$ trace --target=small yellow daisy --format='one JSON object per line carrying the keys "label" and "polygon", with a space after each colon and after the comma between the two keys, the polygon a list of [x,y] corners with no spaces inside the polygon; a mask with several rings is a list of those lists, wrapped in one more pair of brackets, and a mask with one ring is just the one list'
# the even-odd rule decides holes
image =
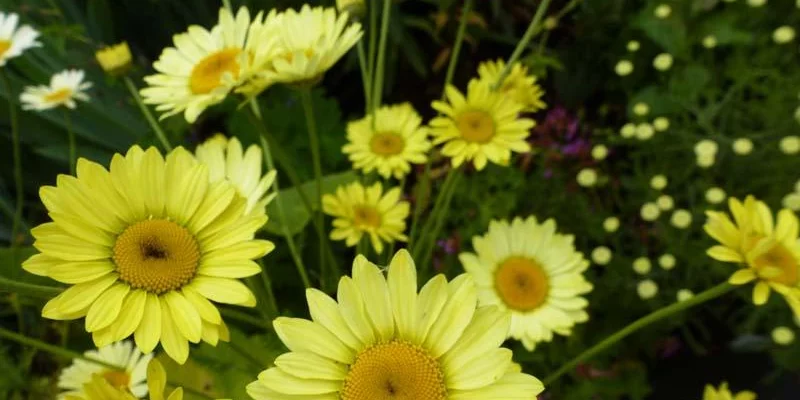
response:
{"label": "small yellow daisy", "polygon": [[322,200],[324,212],[334,218],[332,231],[330,237],[334,240],[345,240],[347,246],[355,246],[365,234],[369,236],[370,242],[377,253],[381,253],[383,249],[383,242],[390,243],[396,241],[406,241],[407,237],[404,233],[406,226],[405,219],[409,216],[410,207],[408,201],[400,201],[401,191],[399,187],[392,188],[384,194],[382,184],[378,182],[369,187],[364,187],[359,181],[337,188],[335,195],[329,194],[324,195]]}
{"label": "small yellow daisy", "polygon": [[275,37],[275,56],[270,58],[254,79],[258,81],[249,91],[251,95],[274,83],[294,83],[315,82],[357,43],[363,34],[361,24],[357,22],[350,23],[348,13],[337,14],[335,7],[312,7],[304,3],[299,12],[291,8],[284,12],[270,15],[263,24],[254,25],[252,33],[260,41]]}
{"label": "small yellow daisy", "polygon": [[41,252],[26,260],[22,267],[29,272],[72,285],[45,305],[41,313],[46,319],[71,320],[85,317],[85,326],[98,348],[133,335],[137,348],[148,354],[160,343],[167,354],[181,364],[188,358],[189,344],[202,340],[215,346],[219,339],[227,340],[228,331],[213,301],[252,307],[257,302],[250,290],[237,279],[260,273],[260,266],[254,261],[274,249],[272,242],[254,239],[255,232],[267,222],[267,216],[258,213],[244,214],[248,202],[225,179],[210,183],[208,169],[183,148],[177,148],[165,158],[153,147],[145,151],[135,145],[125,155],[115,154],[109,170],[82,157],[77,164],[77,176],[59,175],[56,185],[40,188],[40,196],[53,222],[47,222],[33,229],[34,247]]}
{"label": "small yellow daisy", "polygon": [[721,244],[711,247],[708,251],[709,256],[720,261],[737,263],[743,266],[728,279],[731,284],[740,285],[756,281],[753,293],[753,301],[757,306],[766,303],[772,289],[783,296],[796,315],[800,315],[800,242],[798,242],[798,217],[791,211],[783,208],[777,215],[777,223],[774,222],[769,206],[749,195],[743,203],[733,197],[728,200],[733,221],[724,212],[706,211],[708,219],[704,227],[705,231]]}
{"label": "small yellow daisy", "polygon": [[260,373],[256,381],[247,386],[247,393],[256,400],[301,398],[355,400],[400,399],[431,400],[484,399],[534,399],[545,387],[533,376],[522,373],[512,360],[512,351],[501,347],[511,322],[508,314],[495,307],[477,307],[476,285],[468,274],[462,274],[448,283],[444,275],[437,275],[418,291],[415,265],[407,251],[401,250],[392,259],[385,277],[381,269],[360,255],[354,260],[352,277],[341,277],[336,300],[316,289],[306,289],[311,319],[279,317],[273,323],[276,333],[290,351],[278,357],[272,367]]}
{"label": "small yellow daisy", "polygon": [[421,125],[422,119],[408,102],[398,105],[381,107],[376,111],[374,125],[372,116],[368,116],[348,124],[347,129],[348,143],[341,150],[348,155],[355,169],[362,169],[365,174],[375,170],[386,179],[392,176],[399,180],[411,170],[411,163],[418,164],[425,163],[427,159],[426,152],[432,147],[427,137],[427,129]]}
{"label": "small yellow daisy", "polygon": [[580,296],[592,291],[592,285],[584,278],[583,273],[590,264],[574,247],[573,236],[556,233],[556,224],[552,219],[540,224],[534,216],[524,219],[517,217],[510,223],[504,220],[491,220],[487,235],[473,237],[473,246],[476,253],[460,253],[459,258],[464,268],[476,280],[480,305],[495,305],[512,313],[512,324],[509,336],[522,342],[526,349],[533,351],[537,343],[551,341],[554,333],[569,336],[575,323],[586,322],[589,317],[585,309],[588,305],[587,300]]}
{"label": "small yellow daisy", "polygon": [[[68,394],[64,400],[137,400],[132,394],[124,390],[118,388],[111,384],[101,376],[96,374],[83,387],[82,393],[76,394]],[[147,388],[150,394],[150,400],[183,400],[183,388],[179,387],[173,389],[168,396],[163,395],[166,388],[167,380],[166,372],[160,362],[156,359],[152,359],[146,365],[147,371]]]}
{"label": "small yellow daisy", "polygon": [[17,14],[0,12],[0,67],[5,66],[9,59],[19,56],[25,51],[31,48],[40,47],[41,43],[36,40],[39,36],[39,32],[27,25],[18,26],[19,18]]}
{"label": "small yellow daisy", "polygon": [[30,110],[41,111],[58,107],[62,105],[70,109],[74,109],[77,105],[76,100],[89,101],[89,96],[84,92],[92,86],[92,82],[84,82],[84,71],[78,70],[66,70],[52,76],[49,85],[29,86],[24,88],[23,93],[19,96],[23,109]]}
{"label": "small yellow daisy", "polygon": [[469,83],[466,98],[454,86],[448,86],[445,91],[448,102],[434,101],[431,106],[444,116],[435,117],[430,123],[434,145],[444,143],[442,154],[451,157],[453,166],[459,166],[465,161],[473,161],[475,168],[479,170],[483,169],[489,161],[506,166],[513,151],[522,153],[531,151],[531,146],[524,140],[530,135],[530,130],[535,124],[533,120],[519,117],[522,106],[501,93],[491,91],[487,84],[474,79]]}
{"label": "small yellow daisy", "polygon": [[123,42],[116,45],[107,47],[100,50],[95,53],[95,56],[102,69],[107,73],[113,75],[120,75],[125,73],[131,65],[132,61],[132,56],[127,42]]}
{"label": "small yellow daisy", "polygon": [[158,60],[152,65],[158,73],[144,78],[149,86],[140,91],[145,103],[156,105],[156,109],[163,112],[161,119],[183,112],[187,121],[191,123],[208,107],[221,102],[235,88],[247,82],[265,61],[270,58],[275,48],[271,39],[260,36],[256,39],[251,31],[251,19],[247,7],[241,7],[235,16],[226,8],[220,8],[218,24],[209,31],[201,26],[193,25],[189,27],[187,32],[175,35],[173,41],[175,46],[164,49]]}
{"label": "small yellow daisy", "polygon": [[[518,62],[515,62],[509,73],[497,90],[501,93],[509,96],[515,101],[523,106],[523,111],[528,112],[534,112],[545,108],[546,106],[542,99],[544,92],[542,88],[536,83],[537,77],[528,74],[527,68]],[[506,64],[504,60],[499,59],[496,61],[486,61],[481,63],[478,68],[479,79],[491,87],[496,84]]]}
{"label": "small yellow daisy", "polygon": [[262,214],[266,214],[266,207],[277,193],[266,194],[275,182],[277,171],[272,170],[262,176],[262,149],[256,145],[251,145],[244,152],[241,144],[236,137],[228,139],[222,134],[217,134],[197,147],[195,153],[198,160],[208,166],[210,183],[214,183],[219,180],[225,179],[232,184],[240,195],[247,199],[247,205],[245,213],[257,212]]}
{"label": "small yellow daisy", "polygon": [[755,393],[748,391],[744,391],[734,394],[730,391],[726,382],[724,382],[717,388],[711,385],[706,385],[702,400],[756,400],[757,397]]}
{"label": "small yellow daisy", "polygon": [[76,358],[71,365],[62,371],[58,379],[58,388],[66,391],[59,394],[59,400],[63,400],[69,395],[79,395],[83,392],[84,386],[92,381],[94,375],[99,375],[109,384],[118,389],[128,391],[136,397],[141,398],[147,394],[146,375],[146,370],[148,363],[152,358],[153,354],[143,355],[129,340],[112,344],[95,350],[86,351],[84,355],[122,368],[125,370],[118,370],[107,368],[92,362]]}

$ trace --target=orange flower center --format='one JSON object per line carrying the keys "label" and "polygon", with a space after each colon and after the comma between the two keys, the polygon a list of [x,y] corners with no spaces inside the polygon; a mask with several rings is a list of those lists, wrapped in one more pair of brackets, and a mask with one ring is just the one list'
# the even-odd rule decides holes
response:
{"label": "orange flower center", "polygon": [[65,101],[71,97],[73,93],[72,89],[66,88],[61,88],[50,93],[44,96],[44,101],[48,103],[61,103]]}
{"label": "orange flower center", "polygon": [[759,275],[764,279],[773,282],[791,286],[797,285],[800,274],[798,261],[789,249],[779,243],[769,250],[755,259],[753,265]]}
{"label": "orange flower center", "polygon": [[491,141],[495,134],[495,125],[492,117],[488,112],[475,110],[462,113],[455,118],[456,125],[463,139],[468,142],[483,144]]}
{"label": "orange flower center", "polygon": [[2,57],[10,48],[12,44],[12,42],[8,40],[0,40],[0,57]]}
{"label": "orange flower center", "polygon": [[402,136],[391,132],[378,132],[370,139],[370,147],[373,153],[384,156],[390,156],[402,153],[405,145],[405,141]]}
{"label": "orange flower center", "polygon": [[127,388],[130,383],[130,375],[125,371],[110,370],[103,373],[102,376],[110,385],[116,388]]}
{"label": "orange flower center", "polygon": [[353,212],[353,223],[356,228],[366,229],[369,228],[379,228],[381,221],[381,217],[377,210],[373,207],[363,206],[355,206]]}
{"label": "orange flower center", "polygon": [[542,267],[536,261],[526,257],[512,256],[501,263],[495,274],[495,287],[498,294],[503,301],[509,308],[520,311],[530,311],[538,308],[546,301],[549,290],[549,279]]}
{"label": "orange flower center", "polygon": [[234,79],[238,79],[240,68],[238,60],[241,50],[237,48],[229,48],[214,53],[203,58],[192,70],[190,78],[190,88],[193,94],[205,94],[212,91],[221,85],[223,75],[227,73],[231,74]]}

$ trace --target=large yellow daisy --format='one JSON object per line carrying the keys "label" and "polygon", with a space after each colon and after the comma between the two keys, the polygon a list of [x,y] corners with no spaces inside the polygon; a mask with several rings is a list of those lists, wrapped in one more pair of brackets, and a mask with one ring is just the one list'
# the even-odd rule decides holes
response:
{"label": "large yellow daisy", "polygon": [[755,281],[753,296],[754,305],[766,304],[772,289],[783,296],[796,315],[800,316],[800,242],[798,242],[798,218],[791,210],[783,209],[777,214],[777,224],[773,219],[769,206],[749,195],[744,202],[729,197],[729,206],[733,220],[726,213],[715,211],[707,211],[708,220],[704,226],[705,231],[721,244],[711,247],[707,254],[718,261],[738,263],[743,266],[728,279],[731,284],[740,285]]}
{"label": "large yellow daisy", "polygon": [[[136,400],[136,398],[128,392],[112,385],[100,375],[94,375],[90,381],[83,385],[83,389],[81,393],[77,394],[70,394],[66,396],[65,400]],[[179,387],[173,389],[165,398],[164,393],[166,388],[167,380],[166,372],[163,367],[157,359],[152,359],[147,365],[147,386],[150,393],[150,400],[183,400],[183,388]]]}
{"label": "large yellow daisy", "polygon": [[478,288],[479,300],[481,305],[495,305],[512,313],[512,323],[509,336],[522,342],[526,349],[533,350],[537,343],[551,341],[554,334],[570,335],[574,324],[588,321],[587,300],[580,296],[592,291],[592,285],[584,278],[583,273],[590,264],[574,247],[573,236],[556,233],[556,224],[552,219],[540,224],[533,216],[524,219],[517,217],[510,224],[504,220],[491,220],[487,235],[473,237],[473,246],[476,253],[460,253],[459,258],[467,272],[473,276]]}
{"label": "large yellow daisy", "polygon": [[744,391],[734,394],[729,389],[727,383],[723,382],[718,389],[709,384],[705,388],[702,400],[756,400],[756,394],[750,391]]}
{"label": "large yellow daisy", "polygon": [[471,277],[463,274],[448,283],[443,275],[434,276],[417,294],[417,277],[414,263],[407,251],[401,250],[392,259],[385,278],[381,269],[360,256],[354,260],[352,277],[341,277],[337,293],[338,302],[315,288],[306,291],[311,319],[279,317],[274,322],[275,331],[290,351],[278,357],[273,366],[259,374],[258,379],[246,388],[251,397],[258,400],[299,398],[341,400],[405,399],[410,400],[481,399],[533,399],[544,390],[541,382],[532,376],[518,372],[513,364],[511,351],[502,347],[511,319],[496,307],[476,308],[476,289]]}
{"label": "large yellow daisy", "polygon": [[465,161],[473,161],[475,168],[481,170],[486,166],[487,160],[500,165],[507,165],[512,152],[528,152],[532,149],[525,139],[529,136],[530,130],[535,124],[533,120],[519,117],[522,106],[504,94],[491,91],[490,86],[474,79],[469,83],[466,99],[454,86],[448,86],[445,91],[448,102],[434,101],[431,106],[442,115],[433,119],[430,123],[434,144],[445,143],[441,153],[451,158],[453,166],[459,166]]}
{"label": "large yellow daisy", "polygon": [[255,297],[246,286],[236,279],[257,274],[261,268],[253,260],[262,257],[275,247],[270,241],[254,240],[254,233],[268,220],[264,214],[244,214],[247,203],[225,179],[209,183],[208,169],[182,147],[173,151],[164,159],[153,146],[146,151],[135,145],[125,155],[115,154],[109,170],[87,159],[78,159],[76,176],[59,175],[56,186],[41,187],[40,196],[53,221],[40,225],[32,230],[36,247],[41,253],[33,256],[22,265],[27,271],[73,285],[44,305],[42,316],[62,321],[86,317],[85,329],[92,333],[95,344],[100,347],[133,335],[138,348],[145,353],[151,352],[159,342],[168,355],[181,364],[188,358],[189,342],[196,343],[201,340],[215,345],[219,339],[227,339],[227,329],[212,301],[247,306],[255,306]]}
{"label": "large yellow daisy", "polygon": [[217,134],[197,147],[195,154],[199,161],[207,165],[209,170],[209,176],[211,183],[224,179],[228,180],[236,189],[239,194],[247,199],[246,213],[255,212],[265,214],[268,203],[275,197],[275,193],[267,194],[275,180],[277,172],[272,170],[262,176],[262,149],[256,145],[251,145],[244,152],[241,144],[236,137],[228,139],[221,134]]}
{"label": "large yellow daisy", "polygon": [[432,147],[427,137],[427,129],[421,126],[422,119],[408,102],[398,105],[380,107],[375,113],[374,126],[372,116],[370,115],[348,124],[347,129],[348,143],[341,150],[348,155],[355,169],[361,169],[366,173],[376,170],[383,177],[387,179],[391,176],[401,180],[411,169],[410,163],[419,164],[424,163],[427,159],[426,152]]}
{"label": "large yellow daisy", "polygon": [[234,17],[228,9],[222,7],[219,12],[219,22],[210,31],[200,26],[194,25],[190,26],[187,32],[175,35],[173,41],[175,46],[164,49],[158,60],[152,65],[158,73],[144,78],[150,86],[141,90],[145,103],[155,104],[158,111],[163,111],[162,118],[183,112],[187,121],[191,123],[208,107],[222,101],[236,87],[248,81],[257,70],[270,58],[275,48],[269,38],[261,37],[256,40],[248,33],[251,29],[249,10],[242,6]]}
{"label": "large yellow daisy", "polygon": [[[542,89],[536,82],[537,78],[528,74],[528,69],[519,62],[515,62],[510,71],[502,83],[496,90],[508,96],[523,106],[524,111],[529,112],[534,112],[545,108],[546,104],[541,100],[544,93]],[[505,60],[499,59],[496,61],[489,60],[481,63],[478,68],[479,79],[483,82],[491,86],[495,85],[498,81],[501,73],[506,65]]]}
{"label": "large yellow daisy", "polygon": [[338,187],[334,195],[328,194],[324,195],[322,200],[324,213],[334,217],[333,228],[330,237],[334,240],[345,240],[347,246],[355,246],[364,235],[368,235],[372,246],[379,255],[383,251],[383,242],[390,243],[396,241],[406,241],[407,237],[404,233],[406,226],[405,219],[409,216],[410,207],[408,201],[400,201],[401,191],[399,187],[392,188],[384,194],[382,184],[378,182],[369,187],[364,187],[359,181],[347,185]]}
{"label": "large yellow daisy", "polygon": [[75,359],[71,365],[62,371],[58,379],[57,387],[65,391],[58,395],[58,399],[63,400],[69,395],[80,395],[83,391],[86,384],[91,382],[95,375],[100,375],[110,386],[129,392],[138,398],[142,398],[147,394],[146,375],[146,368],[154,354],[143,355],[129,340],[112,344],[95,350],[86,351],[83,355],[123,368],[122,370],[111,369],[92,362],[81,359]]}
{"label": "large yellow daisy", "polygon": [[5,66],[9,59],[20,56],[25,51],[31,48],[40,47],[41,43],[36,40],[39,36],[39,32],[27,25],[18,26],[19,18],[18,14],[0,12],[0,67]]}
{"label": "large yellow daisy", "polygon": [[363,34],[361,24],[350,21],[347,13],[338,14],[335,8],[314,7],[304,4],[299,12],[293,9],[289,9],[282,13],[272,14],[260,25],[254,25],[252,33],[259,41],[276,38],[275,49],[277,56],[272,57],[260,71],[257,78],[261,82],[249,91],[255,94],[270,84],[278,82],[289,83],[315,82],[356,44]]}

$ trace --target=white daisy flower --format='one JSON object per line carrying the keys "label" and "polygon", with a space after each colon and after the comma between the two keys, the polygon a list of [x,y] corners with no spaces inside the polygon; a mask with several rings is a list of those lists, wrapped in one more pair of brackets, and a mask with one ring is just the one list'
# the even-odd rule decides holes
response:
{"label": "white daisy flower", "polygon": [[153,357],[152,353],[144,355],[129,341],[113,343],[95,350],[86,351],[83,355],[114,365],[119,366],[125,370],[114,370],[86,360],[75,359],[72,365],[63,370],[59,377],[57,386],[64,391],[58,395],[58,400],[63,400],[70,396],[84,396],[84,385],[92,380],[95,375],[101,376],[113,387],[126,390],[138,398],[144,398],[148,392],[146,379],[147,365]]}
{"label": "white daisy flower", "polygon": [[41,43],[36,40],[40,33],[28,25],[18,26],[19,18],[17,14],[0,12],[0,67],[4,66],[9,59],[19,56],[27,49],[41,46]]}
{"label": "white daisy flower", "polygon": [[84,71],[80,70],[65,70],[52,76],[49,85],[28,86],[24,88],[23,92],[20,96],[23,109],[41,111],[58,107],[62,105],[73,110],[77,105],[76,100],[89,101],[89,96],[84,92],[92,86],[92,82],[84,82]]}

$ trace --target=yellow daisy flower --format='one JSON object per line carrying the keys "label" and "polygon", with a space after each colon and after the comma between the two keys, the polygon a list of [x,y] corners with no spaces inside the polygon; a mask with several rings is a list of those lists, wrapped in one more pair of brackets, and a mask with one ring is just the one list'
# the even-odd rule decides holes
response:
{"label": "yellow daisy flower", "polygon": [[56,186],[45,186],[40,189],[40,196],[53,221],[40,225],[32,230],[35,248],[41,252],[25,261],[22,267],[29,272],[72,285],[45,305],[42,311],[43,317],[59,320],[70,320],[85,317],[85,329],[92,333],[95,344],[100,347],[133,335],[137,346],[144,353],[150,353],[159,342],[168,355],[181,364],[188,358],[188,342],[197,343],[202,340],[213,345],[220,339],[227,340],[228,332],[213,301],[252,307],[257,301],[248,288],[236,279],[260,273],[260,267],[253,260],[262,257],[275,247],[270,241],[254,240],[254,233],[268,220],[264,214],[245,214],[246,202],[225,179],[210,184],[208,169],[182,147],[173,151],[164,159],[153,146],[146,151],[134,145],[125,156],[115,153],[109,170],[87,159],[78,159],[76,176],[59,175]]}
{"label": "yellow daisy flower", "polygon": [[718,389],[709,384],[705,388],[702,400],[756,400],[757,397],[755,393],[748,391],[744,391],[734,394],[729,390],[727,383],[723,382]]}
{"label": "yellow daisy flower", "polygon": [[102,69],[107,73],[113,75],[120,75],[125,73],[131,65],[132,61],[132,56],[127,42],[121,42],[119,44],[103,48],[95,53],[95,56]]}
{"label": "yellow daisy flower", "polygon": [[311,7],[305,3],[299,12],[291,8],[282,13],[273,14],[262,24],[253,28],[252,34],[262,40],[269,38],[276,38],[275,50],[277,55],[269,60],[256,78],[261,81],[250,92],[255,93],[276,82],[291,83],[315,82],[357,43],[363,33],[361,24],[356,22],[349,23],[348,13],[337,14],[336,8]]}
{"label": "yellow daisy flower", "polygon": [[556,224],[552,219],[541,224],[532,216],[525,219],[517,217],[510,223],[504,220],[491,220],[487,235],[473,237],[473,246],[476,253],[460,253],[459,258],[464,268],[474,279],[478,288],[480,305],[495,305],[512,313],[512,324],[509,336],[522,342],[526,349],[532,351],[538,342],[551,342],[554,333],[569,336],[575,323],[586,322],[589,317],[585,309],[589,303],[581,295],[592,291],[592,285],[584,278],[583,273],[590,264],[574,247],[573,236],[556,233]]}
{"label": "yellow daisy flower", "polygon": [[152,358],[153,354],[144,355],[129,341],[124,341],[111,344],[98,349],[85,352],[84,355],[114,365],[121,366],[124,370],[110,369],[89,361],[76,358],[71,365],[62,371],[58,379],[58,388],[66,391],[59,394],[58,399],[63,400],[69,395],[79,395],[83,393],[84,385],[91,382],[94,375],[99,375],[109,384],[113,387],[130,392],[137,398],[142,398],[147,394],[146,375],[146,370],[148,363]]}
{"label": "yellow daisy flower", "polygon": [[491,91],[488,85],[473,79],[469,84],[466,99],[454,86],[448,86],[445,91],[448,102],[434,101],[431,106],[444,116],[435,117],[430,123],[434,145],[444,143],[442,154],[451,157],[453,166],[459,166],[465,161],[473,161],[475,168],[481,170],[486,166],[487,160],[500,165],[507,165],[512,151],[519,152],[529,152],[532,147],[524,140],[530,135],[530,130],[535,124],[533,120],[518,117],[523,107],[503,94]]}
{"label": "yellow daisy flower", "polygon": [[329,237],[334,240],[345,240],[347,246],[355,246],[365,234],[369,236],[372,246],[379,255],[383,251],[383,242],[390,243],[396,241],[407,241],[407,237],[404,233],[406,226],[405,219],[409,216],[410,207],[408,201],[400,201],[401,191],[399,187],[393,188],[384,193],[381,182],[376,183],[369,187],[364,187],[359,181],[337,188],[335,195],[329,194],[324,195],[322,201],[323,211],[334,218],[333,224],[334,228]]}
{"label": "yellow daisy flower", "polygon": [[[515,62],[509,73],[497,90],[501,93],[509,96],[515,101],[523,106],[523,111],[528,112],[535,112],[545,108],[546,106],[542,99],[544,92],[542,88],[536,83],[537,77],[528,74],[528,69],[519,62]],[[478,68],[479,79],[491,87],[496,84],[506,64],[504,60],[499,59],[496,61],[489,60],[481,63]]]}
{"label": "yellow daisy flower", "polygon": [[208,107],[221,102],[236,87],[248,81],[252,76],[271,55],[275,48],[269,38],[259,37],[256,41],[251,31],[251,21],[248,9],[242,6],[234,17],[228,9],[222,7],[219,12],[219,22],[210,31],[200,26],[194,25],[190,26],[187,32],[175,35],[173,39],[175,47],[166,48],[152,67],[159,73],[144,78],[150,86],[140,91],[145,103],[157,105],[156,109],[163,112],[161,119],[183,112],[187,121],[191,123]]}
{"label": "yellow daisy flower", "polygon": [[360,255],[354,260],[352,277],[341,277],[337,294],[338,302],[319,290],[309,288],[306,293],[312,320],[278,317],[273,324],[277,334],[290,351],[278,357],[272,367],[260,373],[257,380],[247,386],[247,393],[256,400],[299,398],[357,400],[394,398],[429,400],[534,398],[543,391],[543,384],[534,377],[520,372],[511,360],[512,351],[500,347],[510,326],[510,316],[495,307],[476,308],[476,288],[470,276],[463,274],[448,283],[443,275],[434,276],[417,294],[417,277],[414,263],[407,251],[401,250],[392,259],[385,278],[381,269]]}
{"label": "yellow daisy flower", "polygon": [[36,40],[39,36],[39,32],[27,25],[18,26],[19,18],[17,14],[0,12],[0,67],[5,66],[9,59],[19,56],[25,51],[31,48],[40,47],[41,43]]}
{"label": "yellow daisy flower", "polygon": [[80,70],[66,70],[52,76],[49,85],[28,86],[24,88],[23,92],[20,96],[23,110],[30,110],[41,111],[58,107],[62,105],[70,109],[75,109],[77,105],[76,100],[89,101],[89,96],[84,92],[92,86],[92,82],[84,82],[84,71]]}
{"label": "yellow daisy flower", "polygon": [[[79,394],[70,394],[66,396],[64,400],[135,400],[136,398],[128,392],[115,387],[99,375],[94,375],[91,380],[83,386],[83,392]],[[168,396],[164,396],[167,380],[166,372],[160,362],[156,359],[152,359],[147,365],[147,387],[150,393],[150,400],[183,400],[183,388],[179,387],[175,388]]]}
{"label": "yellow daisy flower", "polygon": [[706,211],[708,219],[704,227],[705,231],[721,244],[711,247],[708,251],[709,256],[720,261],[737,263],[743,266],[728,279],[731,284],[740,285],[756,281],[753,293],[753,302],[757,305],[763,305],[768,299],[772,289],[783,296],[796,315],[800,315],[800,242],[798,242],[798,218],[791,210],[783,209],[778,213],[776,224],[768,205],[749,195],[743,203],[734,198],[728,199],[733,221],[724,212]]}
{"label": "yellow daisy flower", "polygon": [[228,139],[221,134],[217,134],[196,148],[195,153],[198,160],[208,166],[210,183],[214,183],[219,180],[225,179],[232,184],[240,195],[247,199],[247,205],[245,213],[257,212],[262,214],[266,214],[266,206],[275,197],[275,193],[267,194],[275,180],[277,172],[273,170],[262,176],[262,149],[256,145],[251,145],[244,152],[241,144],[236,137]]}
{"label": "yellow daisy flower", "polygon": [[410,163],[420,164],[425,163],[427,159],[426,152],[430,149],[431,145],[427,138],[427,129],[421,126],[422,119],[408,102],[398,105],[380,107],[375,114],[374,129],[372,116],[367,116],[357,121],[349,123],[347,127],[347,138],[349,143],[342,147],[342,151],[349,156],[354,169],[362,169],[365,174],[375,170],[386,179],[392,176],[399,180],[411,170]]}

